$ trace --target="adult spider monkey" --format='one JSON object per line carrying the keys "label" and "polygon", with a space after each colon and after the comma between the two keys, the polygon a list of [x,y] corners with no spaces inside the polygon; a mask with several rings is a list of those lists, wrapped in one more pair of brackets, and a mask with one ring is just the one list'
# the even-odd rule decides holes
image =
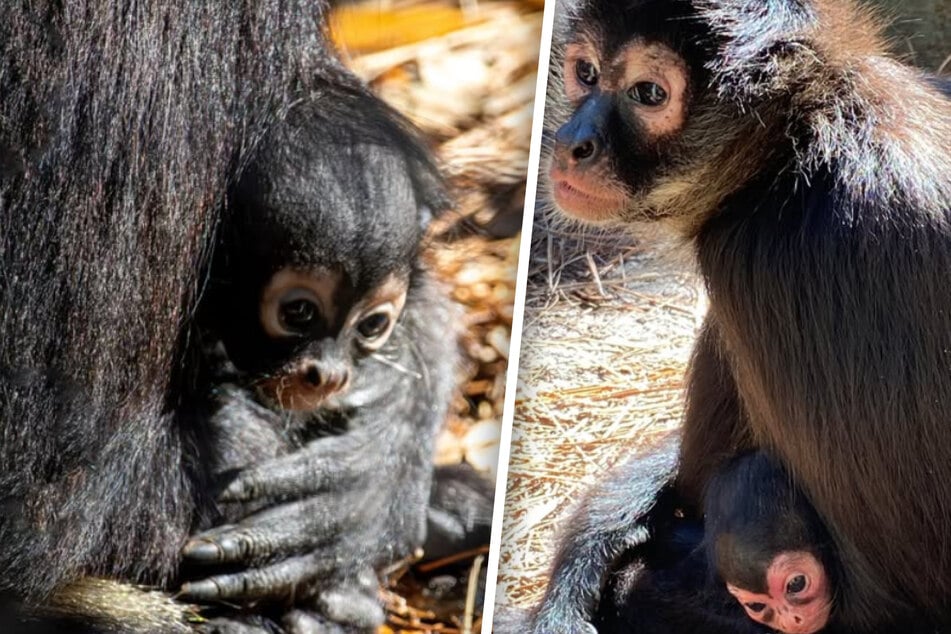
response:
{"label": "adult spider monkey", "polygon": [[[764,448],[776,457],[809,498],[829,532],[843,569],[836,596],[836,616],[851,632],[945,630],[951,621],[951,433],[946,414],[951,396],[951,252],[951,105],[936,81],[896,61],[885,52],[878,23],[868,11],[847,0],[640,0],[624,3],[592,0],[567,8],[562,38],[564,61],[561,71],[568,114],[553,137],[549,177],[554,204],[573,219],[622,227],[641,222],[661,222],[674,230],[695,254],[710,297],[710,309],[691,361],[678,465],[658,464],[653,472],[635,460],[624,465],[591,492],[562,541],[546,596],[534,612],[531,632],[589,632],[607,572],[632,545],[659,540],[670,509],[698,519],[703,490],[721,463],[742,452]],[[642,488],[653,481],[667,484],[644,499]]]}

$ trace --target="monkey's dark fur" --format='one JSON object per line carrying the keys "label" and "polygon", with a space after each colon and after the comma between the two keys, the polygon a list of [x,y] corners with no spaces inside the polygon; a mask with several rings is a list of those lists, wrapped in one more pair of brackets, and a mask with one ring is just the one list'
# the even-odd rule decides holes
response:
{"label": "monkey's dark fur", "polygon": [[[636,632],[640,634],[665,634],[685,631],[762,634],[770,632],[770,628],[752,621],[726,589],[725,578],[745,589],[759,589],[766,576],[761,562],[770,562],[779,552],[810,549],[821,555],[828,571],[834,559],[829,551],[827,536],[813,509],[775,461],[761,451],[739,457],[723,465],[711,480],[705,492],[702,521],[682,517],[671,496],[659,500],[653,512],[657,522],[653,530],[658,537],[633,549],[615,564],[593,622],[599,632]],[[717,548],[718,538],[728,534],[758,555],[751,560],[744,557],[724,558]]]}
{"label": "monkey's dark fur", "polygon": [[320,7],[309,1],[271,0],[206,8],[181,0],[155,5],[89,0],[85,2],[12,3],[0,27],[0,146],[5,149],[0,195],[0,312],[0,369],[4,377],[0,403],[0,484],[4,509],[0,521],[0,584],[23,596],[38,600],[79,575],[97,574],[162,584],[173,572],[194,511],[194,438],[175,415],[185,383],[179,366],[187,339],[183,327],[196,305],[202,268],[230,178],[263,131],[319,72],[336,73],[315,30]]}
{"label": "monkey's dark fur", "polygon": [[[181,548],[190,532],[207,519],[211,491],[194,406],[199,386],[195,315],[229,190],[264,136],[297,104],[329,85],[363,90],[333,57],[320,30],[324,4],[310,0],[252,0],[204,7],[184,0],[148,4],[92,0],[65,3],[50,1],[10,4],[0,27],[0,339],[0,592],[33,606],[74,606],[116,594],[82,581],[94,576],[167,588],[177,575]],[[351,117],[340,103],[326,117]],[[119,629],[132,632],[132,609]],[[185,628],[181,618],[161,629]]]}
{"label": "monkey's dark fur", "polygon": [[[418,263],[423,231],[433,213],[446,207],[446,198],[426,150],[392,110],[361,90],[330,85],[321,87],[269,133],[231,194],[228,214],[199,321],[204,339],[222,342],[233,373],[231,387],[217,386],[219,410],[209,418],[206,455],[215,474],[242,469],[224,491],[223,519],[238,525],[212,529],[186,544],[185,556],[202,563],[259,565],[257,569],[186,584],[185,594],[205,601],[294,597],[297,603],[309,602],[332,620],[371,630],[383,620],[374,583],[358,590],[360,576],[409,556],[423,544],[432,471],[433,440],[445,416],[455,378],[456,344],[449,301],[433,286]],[[261,320],[266,288],[278,272],[300,272],[289,293],[303,292],[310,283],[332,286],[335,306],[321,305],[312,325],[301,332],[270,336]],[[320,389],[333,368],[346,374],[349,387],[333,391],[313,409],[284,411],[288,396],[275,403],[255,397],[262,380],[288,378],[288,392],[300,363],[316,372],[313,388]],[[382,348],[370,353],[360,349],[354,319],[374,311],[362,303],[395,278],[408,285],[405,304]],[[248,505],[268,508],[246,519]]]}
{"label": "monkey's dark fur", "polygon": [[[679,466],[668,490],[690,516],[696,514],[702,491],[719,464],[740,452],[761,447],[777,457],[810,499],[830,533],[843,567],[836,598],[837,617],[855,632],[914,631],[902,625],[907,618],[923,618],[925,631],[948,630],[951,617],[951,429],[947,423],[951,392],[951,170],[951,104],[927,77],[884,54],[873,18],[845,0],[722,0],[610,2],[595,0],[570,10],[566,43],[587,33],[612,56],[617,45],[641,37],[673,47],[689,64],[688,106],[682,129],[652,145],[634,182],[624,181],[629,203],[614,219],[621,224],[663,218],[693,247],[709,292],[710,310],[691,363]],[[649,533],[652,513],[641,514],[644,502],[626,495],[636,468],[627,465],[594,491],[564,538],[546,597],[535,613],[534,632],[586,632],[610,564],[635,542],[663,537]],[[607,171],[625,175],[607,127],[599,127]]]}

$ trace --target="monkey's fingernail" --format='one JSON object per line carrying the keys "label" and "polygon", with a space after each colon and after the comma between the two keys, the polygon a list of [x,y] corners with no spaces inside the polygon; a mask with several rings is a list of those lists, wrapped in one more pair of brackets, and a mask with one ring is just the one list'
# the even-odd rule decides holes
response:
{"label": "monkey's fingernail", "polygon": [[191,559],[202,562],[217,562],[222,560],[222,552],[216,543],[203,540],[195,540],[187,543],[183,549],[183,555]]}
{"label": "monkey's fingernail", "polygon": [[201,580],[203,581],[189,582],[182,585],[179,596],[186,599],[197,600],[213,600],[219,597],[219,589],[216,583],[210,580]]}

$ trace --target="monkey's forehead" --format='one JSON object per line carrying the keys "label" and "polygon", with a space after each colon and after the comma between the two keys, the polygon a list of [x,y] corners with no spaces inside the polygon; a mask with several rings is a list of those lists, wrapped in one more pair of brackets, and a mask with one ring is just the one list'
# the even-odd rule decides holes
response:
{"label": "monkey's forehead", "polygon": [[355,217],[377,217],[381,220],[397,221],[414,215],[417,204],[416,189],[411,165],[396,151],[386,147],[358,144],[329,148],[313,148],[309,151],[266,156],[247,173],[231,197],[233,203],[252,218],[260,218],[262,214],[277,222],[313,221],[315,215],[319,224],[337,223],[343,231],[353,224]]}
{"label": "monkey's forehead", "polygon": [[242,187],[242,197],[235,197],[233,233],[241,244],[240,249],[252,258],[248,265],[261,268],[262,272],[290,265],[298,267],[319,266],[344,272],[355,282],[377,279],[392,271],[407,270],[412,266],[422,235],[420,220],[421,207],[412,179],[403,162],[388,154],[341,151],[338,161],[310,161],[294,164],[253,187]]}
{"label": "monkey's forehead", "polygon": [[675,50],[684,50],[697,40],[704,29],[690,3],[673,0],[634,0],[626,2],[616,2],[609,0],[596,0],[576,3],[573,7],[562,36],[566,43],[574,43],[587,45],[604,54],[613,55],[633,41],[660,42]]}

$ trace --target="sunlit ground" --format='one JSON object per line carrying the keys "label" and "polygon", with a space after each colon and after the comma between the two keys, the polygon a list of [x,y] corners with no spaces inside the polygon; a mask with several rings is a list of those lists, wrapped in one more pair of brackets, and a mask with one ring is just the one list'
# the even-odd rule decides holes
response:
{"label": "sunlit ground", "polygon": [[658,247],[656,236],[646,243],[618,235],[585,235],[575,228],[549,228],[543,219],[536,223],[525,325],[521,346],[519,379],[502,541],[497,609],[532,607],[542,597],[557,535],[584,491],[618,460],[635,452],[652,452],[659,440],[676,431],[682,410],[683,376],[703,308],[698,282],[683,257]]}

